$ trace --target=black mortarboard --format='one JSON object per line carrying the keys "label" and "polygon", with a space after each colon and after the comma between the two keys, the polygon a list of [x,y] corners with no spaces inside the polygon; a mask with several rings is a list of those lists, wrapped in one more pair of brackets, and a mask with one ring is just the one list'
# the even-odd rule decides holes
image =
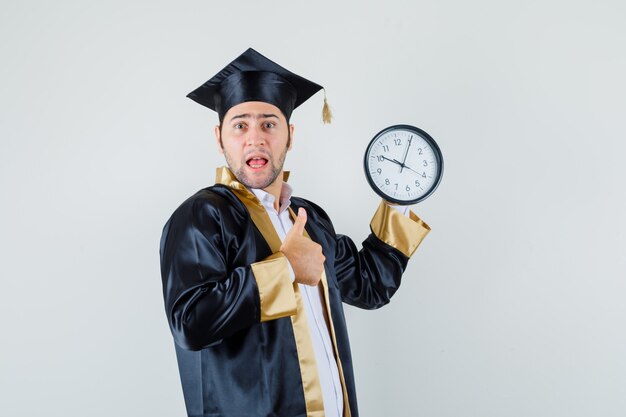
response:
{"label": "black mortarboard", "polygon": [[[272,104],[279,108],[289,121],[292,111],[323,87],[287,70],[259,53],[250,47],[242,54],[198,88],[187,95],[191,99],[217,112],[220,122],[231,107],[244,102],[253,101],[260,101]],[[324,122],[330,122],[330,116],[327,104],[325,99],[324,110]]]}

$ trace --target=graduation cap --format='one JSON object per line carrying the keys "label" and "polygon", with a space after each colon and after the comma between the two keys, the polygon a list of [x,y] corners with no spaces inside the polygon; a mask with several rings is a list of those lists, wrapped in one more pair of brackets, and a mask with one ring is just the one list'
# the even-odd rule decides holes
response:
{"label": "graduation cap", "polygon": [[[227,111],[232,107],[243,102],[258,101],[275,104],[289,121],[292,111],[324,87],[289,71],[251,48],[242,54],[202,85],[187,95],[192,100],[217,112],[221,123]],[[324,123],[330,123],[332,117],[325,96],[324,100],[323,117]]]}

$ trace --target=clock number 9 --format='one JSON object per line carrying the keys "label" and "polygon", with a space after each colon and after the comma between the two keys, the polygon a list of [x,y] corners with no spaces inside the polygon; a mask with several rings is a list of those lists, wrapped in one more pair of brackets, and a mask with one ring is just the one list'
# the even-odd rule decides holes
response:
{"label": "clock number 9", "polygon": [[377,171],[378,174],[381,174],[382,173],[382,169],[380,168],[378,168]]}

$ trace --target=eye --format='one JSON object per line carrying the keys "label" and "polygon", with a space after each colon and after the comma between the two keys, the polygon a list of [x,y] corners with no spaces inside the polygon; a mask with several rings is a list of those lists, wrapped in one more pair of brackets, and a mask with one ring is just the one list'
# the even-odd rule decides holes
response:
{"label": "eye", "polygon": [[271,122],[269,121],[264,123],[264,127],[268,129],[274,128],[277,125],[273,122]]}
{"label": "eye", "polygon": [[243,123],[238,123],[234,125],[233,128],[239,130],[239,129],[243,129],[245,127]]}

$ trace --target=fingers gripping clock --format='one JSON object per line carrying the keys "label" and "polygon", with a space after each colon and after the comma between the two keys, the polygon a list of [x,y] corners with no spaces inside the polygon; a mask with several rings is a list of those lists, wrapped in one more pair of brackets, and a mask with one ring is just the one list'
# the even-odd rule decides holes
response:
{"label": "fingers gripping clock", "polygon": [[370,142],[365,153],[364,166],[367,180],[376,193],[386,200],[398,204],[405,205],[414,204],[425,199],[433,193],[441,181],[443,170],[443,158],[440,150],[433,138],[424,131],[416,127],[408,125],[394,125],[382,130]]}

